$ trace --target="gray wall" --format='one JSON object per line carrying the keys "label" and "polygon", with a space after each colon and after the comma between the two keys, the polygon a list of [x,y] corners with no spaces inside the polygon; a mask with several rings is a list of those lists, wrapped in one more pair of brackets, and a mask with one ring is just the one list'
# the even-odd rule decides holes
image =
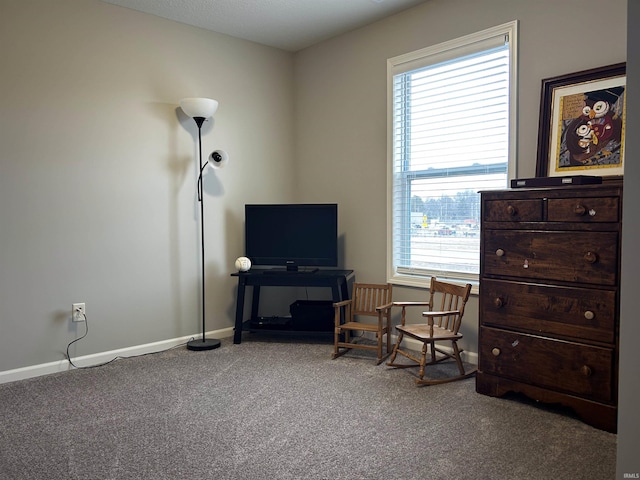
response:
{"label": "gray wall", "polygon": [[233,321],[235,283],[231,276],[235,258],[243,253],[243,203],[293,200],[293,54],[93,0],[1,0],[0,5],[0,279],[0,371],[63,360],[66,343],[84,333],[84,325],[69,322],[72,302],[86,302],[90,334],[72,348],[75,357],[190,335],[200,331],[200,273],[198,204],[196,198],[197,127],[178,107],[180,98],[205,95],[219,100],[219,111],[203,130],[203,154],[222,147],[232,155],[229,167],[205,178],[207,297],[207,329],[231,328]]}
{"label": "gray wall", "polygon": [[620,339],[620,355],[617,478],[623,479],[625,474],[640,474],[640,461],[638,457],[640,441],[640,415],[638,407],[640,396],[640,354],[636,344],[640,335],[640,323],[638,319],[638,271],[640,271],[640,256],[637,252],[640,244],[640,212],[637,207],[640,203],[640,191],[637,187],[640,177],[640,165],[636,160],[640,155],[640,137],[632,133],[640,130],[640,30],[636,27],[640,22],[640,2],[632,0],[628,2],[628,34],[627,81],[629,94],[627,98],[627,134],[625,140],[626,155],[623,225],[623,255]]}

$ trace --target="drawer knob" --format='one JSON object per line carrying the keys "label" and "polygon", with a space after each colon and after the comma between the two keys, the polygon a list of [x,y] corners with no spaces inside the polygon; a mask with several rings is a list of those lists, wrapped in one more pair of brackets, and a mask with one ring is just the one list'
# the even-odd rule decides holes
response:
{"label": "drawer knob", "polygon": [[597,260],[597,255],[593,252],[588,251],[584,256],[584,260],[589,263],[595,263]]}
{"label": "drawer knob", "polygon": [[501,354],[501,350],[498,348],[496,347],[492,349],[492,354],[497,357],[498,356]]}
{"label": "drawer knob", "polygon": [[585,311],[584,315],[585,319],[590,320],[592,320],[595,316],[594,312],[592,311]]}
{"label": "drawer knob", "polygon": [[508,205],[506,210],[508,215],[513,216],[517,214],[517,209],[512,205]]}
{"label": "drawer knob", "polygon": [[495,253],[496,255],[500,257],[504,255],[505,253],[506,252],[502,249],[497,249]]}
{"label": "drawer knob", "polygon": [[500,308],[504,305],[504,304],[503,300],[499,297],[497,297],[494,299],[494,303],[495,307]]}
{"label": "drawer knob", "polygon": [[583,365],[580,370],[583,376],[588,377],[590,377],[592,374],[592,370],[589,366],[585,365]]}
{"label": "drawer knob", "polygon": [[587,211],[586,207],[582,205],[578,204],[579,205],[576,205],[574,209],[574,213],[579,216],[580,216],[584,215]]}

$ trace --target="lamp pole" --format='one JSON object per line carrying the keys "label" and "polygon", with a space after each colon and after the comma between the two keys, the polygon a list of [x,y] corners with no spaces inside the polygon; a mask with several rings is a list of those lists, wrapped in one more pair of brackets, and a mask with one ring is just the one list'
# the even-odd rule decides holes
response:
{"label": "lamp pole", "polygon": [[201,313],[202,317],[202,338],[189,341],[187,344],[188,349],[197,351],[214,349],[219,347],[221,343],[218,339],[207,339],[205,336],[205,298],[206,293],[205,282],[205,242],[203,189],[202,176],[203,169],[202,158],[201,133],[202,125],[206,119],[205,117],[193,117],[198,127],[198,151],[199,157],[198,194],[198,200],[200,204],[200,221],[201,243],[201,281],[202,291],[201,295],[202,305]]}

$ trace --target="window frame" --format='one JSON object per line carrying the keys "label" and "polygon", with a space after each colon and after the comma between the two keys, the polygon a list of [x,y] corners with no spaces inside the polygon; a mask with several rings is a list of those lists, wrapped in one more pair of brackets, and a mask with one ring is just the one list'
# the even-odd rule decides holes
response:
{"label": "window frame", "polygon": [[501,35],[509,37],[509,120],[507,174],[504,188],[508,188],[508,179],[517,177],[517,145],[518,53],[518,21],[514,20],[488,29],[391,58],[387,60],[387,278],[390,283],[406,286],[428,288],[431,275],[437,275],[439,279],[472,283],[473,287],[472,292],[477,293],[478,274],[464,274],[458,275],[454,272],[438,275],[438,270],[434,268],[434,273],[417,272],[413,273],[398,273],[394,264],[394,224],[393,220],[394,172],[394,75],[467,55],[472,50],[483,49],[482,45],[491,39]]}

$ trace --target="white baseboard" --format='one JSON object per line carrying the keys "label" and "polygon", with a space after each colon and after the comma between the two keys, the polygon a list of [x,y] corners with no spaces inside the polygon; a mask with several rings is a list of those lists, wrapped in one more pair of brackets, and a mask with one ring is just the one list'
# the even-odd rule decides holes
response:
{"label": "white baseboard", "polygon": [[[77,367],[84,367],[101,364],[109,361],[117,357],[131,357],[146,354],[159,352],[183,344],[192,339],[200,337],[201,333],[188,336],[166,340],[109,351],[92,354],[71,359]],[[75,368],[66,360],[62,360],[10,370],[0,372],[0,384],[71,370]],[[234,331],[233,327],[230,327],[205,333],[207,338],[224,338],[232,336]]]}

